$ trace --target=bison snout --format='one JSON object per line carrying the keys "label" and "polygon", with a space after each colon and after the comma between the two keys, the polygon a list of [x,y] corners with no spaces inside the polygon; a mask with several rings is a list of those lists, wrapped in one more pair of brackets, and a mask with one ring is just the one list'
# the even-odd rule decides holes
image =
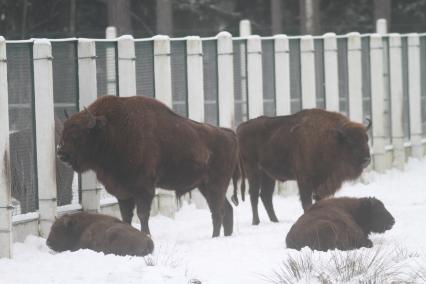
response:
{"label": "bison snout", "polygon": [[369,165],[371,161],[371,157],[369,156],[367,157],[365,157],[362,162],[362,166],[364,169]]}

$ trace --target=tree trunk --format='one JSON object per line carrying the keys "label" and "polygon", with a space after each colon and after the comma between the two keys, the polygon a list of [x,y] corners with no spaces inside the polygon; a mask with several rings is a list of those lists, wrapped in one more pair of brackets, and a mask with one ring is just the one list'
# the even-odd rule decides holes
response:
{"label": "tree trunk", "polygon": [[107,4],[108,14],[108,26],[114,26],[117,28],[117,32],[118,36],[125,34],[132,34],[131,16],[130,5],[130,0],[108,0]]}
{"label": "tree trunk", "polygon": [[69,36],[71,37],[75,37],[76,29],[76,0],[70,0],[70,12],[69,17],[70,15],[69,24]]}
{"label": "tree trunk", "polygon": [[374,20],[377,21],[377,20],[382,18],[387,20],[387,26],[390,27],[391,23],[391,0],[374,0]]}
{"label": "tree trunk", "polygon": [[167,35],[172,36],[173,34],[173,13],[172,4],[171,0],[157,0],[156,3],[157,3],[156,10],[156,30],[157,34]]}
{"label": "tree trunk", "polygon": [[299,0],[300,19],[301,27],[301,34],[311,34],[313,35],[321,33],[320,22],[320,17],[319,12],[320,0]]}
{"label": "tree trunk", "polygon": [[21,30],[21,39],[25,39],[26,35],[27,20],[28,12],[28,1],[26,0],[23,1],[22,13]]}
{"label": "tree trunk", "polygon": [[271,0],[271,6],[270,4],[271,9],[272,35],[277,34],[282,34],[283,32],[283,28],[282,23],[283,19],[282,14],[283,16],[282,5],[282,0]]}

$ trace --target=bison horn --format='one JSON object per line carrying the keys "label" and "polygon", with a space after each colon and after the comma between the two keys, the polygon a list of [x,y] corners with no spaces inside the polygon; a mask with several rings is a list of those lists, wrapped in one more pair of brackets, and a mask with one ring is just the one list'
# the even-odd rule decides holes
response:
{"label": "bison horn", "polygon": [[366,124],[366,128],[368,131],[371,127],[372,123],[371,124],[371,119],[370,118],[366,118],[367,126]]}
{"label": "bison horn", "polygon": [[96,125],[96,119],[94,115],[85,107],[84,108],[85,112],[87,113],[90,119],[90,121],[88,127],[90,128],[94,128]]}
{"label": "bison horn", "polygon": [[64,111],[64,115],[67,120],[69,118],[69,114],[67,110],[65,108]]}

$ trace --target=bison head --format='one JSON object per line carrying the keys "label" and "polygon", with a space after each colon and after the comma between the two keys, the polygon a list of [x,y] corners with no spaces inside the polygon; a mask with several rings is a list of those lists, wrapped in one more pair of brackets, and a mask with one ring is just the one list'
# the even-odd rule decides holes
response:
{"label": "bison head", "polygon": [[340,149],[342,149],[343,154],[346,158],[356,170],[361,174],[362,170],[368,166],[371,160],[370,151],[368,143],[368,136],[367,132],[369,128],[369,124],[367,127],[357,123],[349,122],[335,129],[335,131]]}
{"label": "bison head", "polygon": [[73,115],[64,122],[62,134],[60,141],[57,147],[57,154],[59,159],[72,167],[77,172],[81,173],[90,169],[91,158],[98,145],[100,137],[106,125],[106,118],[103,116],[94,116],[89,110],[85,109]]}
{"label": "bison head", "polygon": [[77,237],[73,235],[73,221],[70,215],[67,214],[56,220],[54,224],[52,225],[51,230],[48,237],[46,241],[47,246],[53,250],[59,252],[73,249],[78,239]]}
{"label": "bison head", "polygon": [[392,228],[395,222],[395,219],[385,207],[383,203],[379,200],[375,198],[361,198],[361,204],[359,209],[360,215],[360,224],[364,231],[368,233],[372,232],[377,233],[382,233]]}

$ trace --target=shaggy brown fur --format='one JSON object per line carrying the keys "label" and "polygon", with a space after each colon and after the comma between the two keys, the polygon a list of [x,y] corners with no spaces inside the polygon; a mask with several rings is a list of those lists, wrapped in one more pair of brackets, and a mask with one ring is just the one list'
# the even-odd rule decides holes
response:
{"label": "shaggy brown fur", "polygon": [[382,233],[392,228],[395,222],[394,218],[386,209],[381,201],[375,198],[333,198],[320,201],[311,206],[296,222],[292,227],[287,235],[286,240],[287,247],[299,250],[304,247],[307,246],[314,250],[326,251],[330,249],[349,250],[364,247],[373,247],[372,241],[368,239],[368,235],[372,232],[377,233]]}
{"label": "shaggy brown fur", "polygon": [[264,116],[241,123],[237,130],[244,170],[248,179],[250,196],[253,214],[253,224],[259,224],[258,209],[258,203],[259,193],[271,221],[278,222],[273,208],[272,199],[275,181],[297,180],[302,207],[306,211],[312,204],[312,195],[317,200],[332,195],[340,188],[343,181],[356,179],[370,162],[370,155],[368,143],[367,128],[361,124],[349,121],[346,117],[338,113],[317,109],[308,109],[289,116],[269,117]]}
{"label": "shaggy brown fur", "polygon": [[68,250],[73,251],[81,249],[89,249],[107,254],[142,256],[152,253],[154,246],[153,241],[144,233],[123,222],[116,218],[105,215],[82,212],[69,215],[65,215],[55,221],[52,227],[46,243],[52,249],[59,252]]}
{"label": "shaggy brown fur", "polygon": [[133,216],[133,210],[136,204],[142,230],[149,234],[148,219],[156,187],[175,191],[179,197],[195,188],[199,189],[206,199],[212,213],[213,225],[213,237],[218,236],[223,223],[224,235],[231,235],[233,228],[233,210],[225,195],[231,178],[235,170],[238,170],[238,147],[236,134],[231,130],[200,123],[177,115],[162,103],[154,99],[141,96],[123,98],[112,96],[100,97],[84,111],[75,114],[65,121],[61,143],[58,147],[58,157],[72,166],[74,170],[81,173],[90,170],[94,170],[99,181],[105,186],[106,190],[118,199],[123,222],[130,223]]}

